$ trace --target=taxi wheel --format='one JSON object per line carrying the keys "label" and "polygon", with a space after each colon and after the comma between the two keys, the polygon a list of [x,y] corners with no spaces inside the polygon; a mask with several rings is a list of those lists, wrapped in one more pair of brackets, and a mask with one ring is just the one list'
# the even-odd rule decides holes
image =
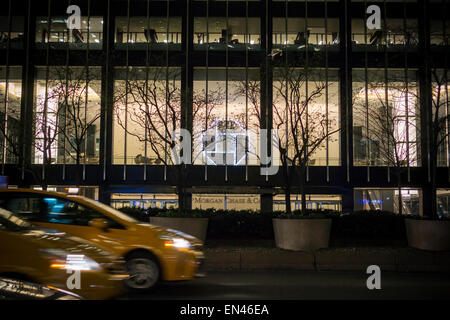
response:
{"label": "taxi wheel", "polygon": [[125,282],[127,286],[131,289],[135,291],[145,291],[150,289],[154,287],[158,282],[160,278],[160,268],[158,263],[151,255],[143,253],[131,254],[127,259],[126,265],[128,272],[130,276]]}

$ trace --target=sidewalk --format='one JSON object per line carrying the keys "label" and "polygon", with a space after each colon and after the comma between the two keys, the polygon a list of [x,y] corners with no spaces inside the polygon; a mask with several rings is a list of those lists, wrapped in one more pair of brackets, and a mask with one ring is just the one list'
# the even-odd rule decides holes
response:
{"label": "sidewalk", "polygon": [[330,270],[365,270],[370,265],[377,265],[383,270],[405,272],[450,272],[450,251],[440,252],[425,251],[406,247],[334,247],[323,249],[313,252],[296,252],[265,246],[258,247],[252,246],[245,247],[231,246],[222,247],[206,247],[204,251],[206,255],[204,269],[210,270],[243,269],[247,270],[256,269],[287,269],[323,271]]}

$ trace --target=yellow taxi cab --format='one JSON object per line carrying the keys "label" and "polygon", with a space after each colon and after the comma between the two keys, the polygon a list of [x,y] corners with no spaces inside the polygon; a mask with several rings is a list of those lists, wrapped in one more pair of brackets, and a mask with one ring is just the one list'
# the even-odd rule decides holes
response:
{"label": "yellow taxi cab", "polygon": [[202,242],[194,237],[178,231],[140,222],[109,206],[81,196],[67,195],[62,193],[27,189],[0,189],[0,206],[41,227],[59,230],[87,240],[125,260],[129,278],[124,281],[129,288],[140,291],[152,288],[160,281],[189,280],[198,275],[199,268],[203,261]]}
{"label": "yellow taxi cab", "polygon": [[107,299],[119,296],[124,291],[123,281],[127,276],[123,263],[109,253],[91,244],[87,241],[76,237],[67,235],[60,231],[37,228],[7,210],[0,208],[0,277],[32,282],[46,286],[47,288],[75,294],[85,299]]}

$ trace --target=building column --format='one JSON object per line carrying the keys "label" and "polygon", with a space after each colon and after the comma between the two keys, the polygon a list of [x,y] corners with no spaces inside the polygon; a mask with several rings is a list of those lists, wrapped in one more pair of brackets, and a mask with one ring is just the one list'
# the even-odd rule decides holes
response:
{"label": "building column", "polygon": [[29,130],[33,127],[34,89],[34,82],[35,68],[34,63],[35,37],[36,17],[34,13],[35,9],[34,7],[35,3],[30,0],[26,9],[27,11],[24,18],[24,51],[25,53],[22,68],[22,86],[21,109],[21,121],[24,125],[23,130],[19,139],[20,143],[23,147],[20,152],[21,154],[20,165],[22,169],[19,187],[30,187],[31,184],[40,183],[40,181],[35,181],[34,177],[25,171],[25,167],[29,166],[32,162],[34,151],[32,147],[33,143],[33,130]]}
{"label": "building column", "polygon": [[273,194],[271,193],[264,193],[260,195],[260,212],[263,213],[272,213],[273,211]]}
{"label": "building column", "polygon": [[112,148],[113,140],[112,136],[113,132],[113,98],[114,82],[113,75],[114,69],[112,65],[111,58],[114,48],[114,16],[112,13],[112,8],[111,1],[109,0],[106,4],[106,11],[103,17],[103,49],[106,54],[105,57],[105,61],[102,67],[101,96],[101,106],[100,129],[99,172],[100,176],[98,180],[101,184],[106,183],[108,170],[112,163]]}
{"label": "building column", "polygon": [[107,205],[110,205],[111,203],[111,194],[107,189],[105,186],[100,186],[99,189],[99,202],[103,203]]}
{"label": "building column", "polygon": [[262,11],[261,20],[261,51],[265,59],[261,59],[260,72],[260,115],[261,113],[260,122],[260,129],[268,129],[266,138],[267,144],[267,150],[271,150],[271,136],[270,129],[272,129],[273,110],[272,106],[273,94],[273,90],[272,57],[270,56],[272,49],[272,32],[273,28],[272,23],[272,17],[270,12],[272,5],[272,0],[265,0],[263,5],[261,5],[261,13]]}
{"label": "building column", "polygon": [[429,29],[429,24],[428,1],[424,0],[419,0],[418,5],[420,10],[423,14],[419,15],[418,19],[419,35],[419,53],[420,57],[419,76],[419,83],[421,102],[420,114],[421,118],[421,163],[423,171],[422,194],[423,199],[421,210],[425,216],[432,216],[431,163],[431,156],[430,141],[432,114],[432,101],[431,78],[430,60]]}
{"label": "building column", "polygon": [[349,184],[353,165],[353,135],[352,124],[353,120],[352,113],[352,76],[351,57],[352,53],[351,32],[351,18],[349,14],[351,11],[351,0],[340,0],[341,5],[340,6],[340,19],[339,23],[340,27],[340,49],[341,63],[339,76],[340,78],[340,106],[341,128],[340,135],[341,149],[341,168],[345,175],[345,181]]}
{"label": "building column", "polygon": [[186,193],[185,196],[185,209],[188,210],[192,210],[192,193]]}
{"label": "building column", "polygon": [[354,189],[351,187],[345,187],[347,188],[343,188],[342,197],[342,212],[346,213],[355,211],[354,210]]}
{"label": "building column", "polygon": [[185,15],[182,16],[182,48],[184,59],[184,64],[181,68],[181,127],[186,129],[192,132],[193,110],[192,111],[193,89],[193,67],[191,63],[191,59],[193,48],[193,33],[194,23],[192,7],[192,0],[186,0],[182,1],[179,1],[178,5],[184,6]]}

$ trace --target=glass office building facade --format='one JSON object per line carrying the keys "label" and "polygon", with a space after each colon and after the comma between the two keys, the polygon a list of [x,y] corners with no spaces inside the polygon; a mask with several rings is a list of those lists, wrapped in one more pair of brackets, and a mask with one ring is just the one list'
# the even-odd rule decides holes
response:
{"label": "glass office building facade", "polygon": [[[0,19],[0,155],[2,175],[7,175],[11,186],[31,186],[46,185],[61,189],[77,186],[99,200],[117,206],[176,206],[176,167],[171,156],[171,136],[174,129],[187,129],[191,134],[191,165],[187,166],[186,190],[192,208],[283,210],[283,170],[271,176],[260,175],[261,129],[278,129],[281,146],[290,154],[295,152],[296,142],[304,132],[317,140],[306,167],[305,184],[308,208],[331,208],[344,211],[361,210],[387,210],[415,214],[427,214],[431,192],[430,134],[433,105],[441,105],[436,117],[447,120],[449,109],[447,70],[449,57],[449,22],[445,14],[450,5],[447,0],[386,0],[382,1],[318,0],[289,1],[285,0],[108,0],[102,1],[10,0],[5,2]],[[438,207],[445,215],[449,210],[447,192],[450,187],[450,140],[447,135],[450,125],[446,120],[437,160]],[[379,25],[374,29],[368,22],[373,13],[366,10],[371,4],[379,8]],[[299,206],[300,183],[293,184],[291,199],[294,209]],[[80,15],[75,17],[66,10],[71,4],[80,7]],[[301,128],[292,128],[292,122],[306,124]],[[274,151],[274,165],[282,163]],[[67,20],[78,23],[69,29]]]}

